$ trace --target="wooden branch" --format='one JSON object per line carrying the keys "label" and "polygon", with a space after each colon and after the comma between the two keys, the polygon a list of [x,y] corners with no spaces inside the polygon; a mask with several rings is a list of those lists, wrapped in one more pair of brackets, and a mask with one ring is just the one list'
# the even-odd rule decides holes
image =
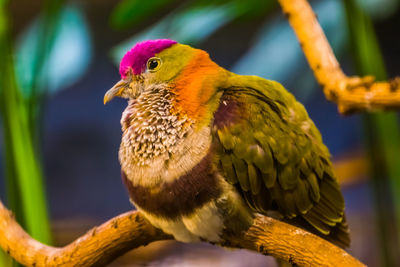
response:
{"label": "wooden branch", "polygon": [[322,87],[327,98],[337,104],[340,112],[344,114],[357,111],[367,111],[395,109],[400,108],[400,77],[397,77],[390,81],[386,82],[375,82],[374,76],[356,77],[348,77],[343,73],[327,40],[318,22],[317,18],[307,0],[278,0],[283,10],[296,34],[301,46],[318,82]]}
{"label": "wooden branch", "polygon": [[173,238],[154,227],[137,212],[129,212],[116,217],[98,227],[93,228],[84,235],[65,247],[61,248],[50,247],[40,243],[30,237],[20,226],[14,219],[11,213],[0,203],[0,247],[20,263],[26,266],[44,267],[57,266],[103,266],[130,250],[157,240],[164,240]]}
{"label": "wooden branch", "polygon": [[222,245],[238,248],[244,248],[279,258],[299,266],[330,266],[334,267],[343,266],[366,266],[360,262],[342,249],[317,236],[302,229],[277,220],[270,217],[260,215],[256,219],[251,227],[243,234],[239,236],[235,236],[225,235],[223,238],[227,241]]}
{"label": "wooden branch", "polygon": [[[52,266],[103,266],[131,249],[146,245],[153,241],[170,239],[172,237],[153,227],[139,212],[134,211],[126,213],[112,219],[100,226],[92,229],[84,235],[65,247],[57,248],[44,245],[31,238],[17,223],[10,212],[0,203],[0,247],[23,265],[39,267]],[[258,216],[251,227],[245,232],[238,235],[226,234],[222,236],[223,241],[220,245],[238,248],[244,248],[283,259],[301,266],[365,266],[343,250],[320,238],[303,230],[271,218],[263,216]]]}

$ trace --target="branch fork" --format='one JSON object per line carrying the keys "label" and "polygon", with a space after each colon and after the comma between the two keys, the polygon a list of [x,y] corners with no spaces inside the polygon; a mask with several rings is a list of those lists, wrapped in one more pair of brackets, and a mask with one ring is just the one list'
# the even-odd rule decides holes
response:
{"label": "branch fork", "polygon": [[360,77],[356,76],[349,77],[344,74],[330,46],[313,10],[306,0],[278,0],[296,35],[318,82],[323,89],[326,98],[336,103],[340,113],[345,114],[362,111],[391,110],[400,108],[400,77],[396,77],[390,81],[376,82],[375,77],[371,76]]}

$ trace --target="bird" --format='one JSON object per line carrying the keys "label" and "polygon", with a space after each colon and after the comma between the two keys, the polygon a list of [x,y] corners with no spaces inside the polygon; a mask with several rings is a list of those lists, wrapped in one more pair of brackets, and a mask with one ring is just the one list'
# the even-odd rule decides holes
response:
{"label": "bird", "polygon": [[278,82],[254,76],[238,75],[223,68],[213,61],[207,52],[169,39],[159,39],[138,42],[122,58],[119,68],[121,79],[104,94],[104,105],[116,97],[126,98],[129,102],[121,117],[122,136],[119,152],[122,179],[129,192],[130,200],[152,225],[173,236],[176,240],[187,243],[205,241],[219,243],[224,233],[240,233],[248,229],[258,215],[274,217],[318,235],[343,248],[348,247],[350,243],[349,231],[344,212],[345,202],[331,164],[329,149],[323,144],[321,135],[302,104]]}

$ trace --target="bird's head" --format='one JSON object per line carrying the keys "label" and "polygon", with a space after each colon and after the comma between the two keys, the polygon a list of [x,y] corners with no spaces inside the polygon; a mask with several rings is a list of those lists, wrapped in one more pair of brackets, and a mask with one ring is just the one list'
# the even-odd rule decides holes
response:
{"label": "bird's head", "polygon": [[175,98],[175,104],[179,106],[179,110],[184,110],[186,114],[194,119],[199,116],[203,116],[208,107],[207,105],[217,93],[219,86],[228,72],[213,62],[205,51],[193,48],[187,45],[180,44],[175,41],[167,39],[145,41],[137,44],[125,54],[120,63],[119,71],[122,79],[114,85],[111,89],[106,92],[104,99],[105,104],[116,96],[131,99],[136,99],[149,88],[154,88],[154,85],[164,84]]}

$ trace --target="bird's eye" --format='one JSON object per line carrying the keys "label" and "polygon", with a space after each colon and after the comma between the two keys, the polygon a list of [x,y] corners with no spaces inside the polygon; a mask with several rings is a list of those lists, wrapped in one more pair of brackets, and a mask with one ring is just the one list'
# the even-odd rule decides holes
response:
{"label": "bird's eye", "polygon": [[161,66],[161,59],[156,57],[154,57],[150,58],[147,62],[147,68],[150,72],[154,72],[158,70]]}

